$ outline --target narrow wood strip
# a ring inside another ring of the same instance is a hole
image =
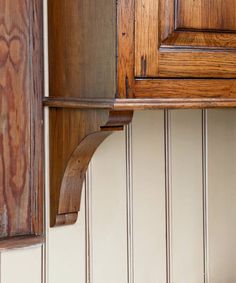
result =
[[[235,34],[233,33],[221,33],[203,32],[181,31],[176,31],[171,34],[168,37],[161,45],[162,48],[172,48],[181,47],[193,49],[195,48],[214,49],[221,49],[219,50],[231,49],[235,50],[236,46]]]
[[[32,194],[32,234],[42,235],[44,231],[43,223],[44,207],[44,187],[43,164],[43,156],[44,152],[43,139],[43,126],[42,122],[43,118],[42,101],[44,91],[43,78],[43,72],[44,68],[43,57],[44,53],[43,46],[43,1],[39,0],[30,1],[31,25],[31,44],[30,48],[32,53],[30,57],[30,63],[32,71],[31,88],[35,95],[31,95],[31,105],[33,105],[33,109],[31,109],[31,138],[32,142],[31,151],[31,188],[36,191]]]
[[[179,108],[186,109],[191,109],[196,108],[194,109],[207,108],[231,108],[236,107],[236,99],[180,99],[172,99],[164,98],[162,99],[150,99],[127,101],[126,103],[122,102],[116,102],[114,106],[115,111],[116,110],[143,110],[147,109],[151,110],[158,109],[181,109]]]
[[[43,236],[23,236],[19,237],[14,237],[10,239],[5,239],[0,241],[0,251],[2,251],[10,249],[16,249],[21,248],[42,244],[45,242],[45,237]]]
[[[118,75],[118,90],[117,97],[124,98],[133,97],[134,73],[134,67],[135,55],[134,53],[135,49],[134,38],[135,14],[134,10],[135,5],[134,4],[134,0],[118,0],[117,15],[118,35],[118,56],[117,69],[119,70]]]
[[[44,106],[52,107],[57,108],[75,108],[80,109],[78,108],[84,109],[88,108],[89,109],[113,109],[114,101],[116,100],[112,99],[95,99],[97,98],[91,99],[84,99],[69,97],[70,98],[64,97],[59,98],[51,97],[45,97],[43,101]]]
[[[158,28],[159,20],[159,1],[147,0],[146,1],[140,0],[136,0],[135,5],[135,76],[140,76],[145,77],[152,76],[158,73],[158,52],[157,48],[159,45],[159,26]]]
[[[168,108],[170,109],[183,108],[187,109],[194,108],[232,108],[236,107],[236,98],[192,98],[147,98],[143,98],[129,99],[117,99],[111,100],[107,103],[104,103],[104,101],[99,102],[98,100],[94,99],[91,103],[78,100],[69,101],[65,100],[50,100],[44,99],[44,105],[48,107],[54,108],[89,109],[107,109],[119,111],[129,110],[160,109]],[[143,93],[140,94],[144,95]]]
[[[208,99],[219,99],[217,98],[231,99],[236,98],[236,80],[234,79],[226,80],[228,79],[166,79],[165,78],[161,79],[136,80],[135,87],[135,98],[179,98],[179,102],[182,98],[182,102],[189,98]]]
[[[229,51],[215,50],[211,50],[207,52],[203,52],[203,50],[196,49],[189,50],[188,48],[184,49],[180,49],[176,47],[175,49],[169,48],[171,49],[161,48],[159,54],[159,77],[168,78],[168,77],[189,78],[221,78],[225,79],[232,78],[236,79],[236,56],[235,52]]]

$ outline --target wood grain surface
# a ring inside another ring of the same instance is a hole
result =
[[[134,33],[135,31],[135,0],[119,0],[117,7],[117,36],[118,40],[117,59],[117,71],[118,69],[117,78],[117,93],[116,98],[127,98],[133,96],[134,78],[135,51]]]
[[[144,4],[143,0],[136,0],[135,11],[135,75],[145,77],[152,76],[152,74],[158,72],[158,54],[157,49],[159,41],[159,5],[158,1],[146,0]]]
[[[203,29],[226,30],[236,30],[236,2],[233,0],[216,0],[212,1],[208,0],[187,0],[189,1],[181,0],[175,0],[177,7],[177,17],[176,22],[178,28]]]
[[[82,185],[88,164],[95,150],[106,137],[115,130],[119,130],[132,119],[132,110],[139,109],[181,108],[236,107],[236,71],[235,33],[224,30],[234,28],[234,11],[228,10],[235,5],[229,0],[224,4],[222,0],[216,0],[214,4],[209,0],[182,1],[168,0],[119,0],[115,2],[106,0],[99,1],[91,0],[60,1],[53,0],[49,2],[49,58],[50,80],[50,97],[44,99],[44,105],[50,107],[50,164],[51,226],[75,223],[79,211]],[[195,6],[202,7],[201,16],[195,13]],[[178,30],[176,24],[182,22],[181,26],[185,30]],[[177,20],[175,13],[179,11]],[[214,15],[209,18],[209,12]],[[230,15],[226,20],[225,14]],[[222,6],[224,11],[220,13]]]
[[[42,16],[41,12],[42,4],[41,0],[28,1],[18,0],[1,0],[0,3],[0,238],[21,235],[40,234],[42,230],[42,139],[42,51]]]
[[[65,0],[48,0],[49,36],[49,58],[50,96],[57,96],[92,97],[94,96],[110,98],[114,97],[116,93],[116,7],[114,1],[106,0],[75,0],[71,1]]]
[[[81,192],[86,171],[89,163],[95,151],[98,147],[112,132],[122,130],[124,125],[130,122],[132,118],[132,111],[110,111],[107,109],[67,109],[51,107],[50,112],[50,205],[50,216],[51,226],[57,226],[75,223],[77,219],[77,214],[80,209]]]
[[[172,78],[182,77],[189,78],[235,78],[235,46],[236,38],[235,34],[236,20],[236,12],[235,1],[231,0],[224,1],[220,0],[213,1],[207,0],[186,1],[178,0],[162,0],[158,1],[150,0],[135,0],[135,76],[142,78],[155,78],[159,77]]]
[[[236,38],[235,34],[231,33],[221,33],[203,32],[183,31],[175,31],[168,36],[168,38],[161,43],[161,47],[174,48],[178,47],[178,48],[201,49],[210,50],[208,49],[223,50],[230,50],[235,52],[236,46]]]

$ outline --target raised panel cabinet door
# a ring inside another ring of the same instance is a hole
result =
[[[135,0],[135,73],[136,77],[183,78],[236,78],[236,2],[233,0],[160,0]]]

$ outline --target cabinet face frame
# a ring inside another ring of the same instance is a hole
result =
[[[118,29],[118,98],[153,98],[168,99],[173,98],[183,102],[189,100],[194,103],[192,99],[201,100],[196,102],[196,107],[204,107],[203,100],[210,106],[220,105],[225,106],[233,105],[236,94],[236,64],[231,62],[236,62],[236,50],[233,42],[230,48],[219,46],[218,51],[214,46],[214,50],[205,46],[191,47],[193,46],[177,46],[166,41],[169,35],[179,31],[175,29],[175,9],[173,0],[159,0],[158,5],[154,4],[158,1],[146,0],[147,18],[140,11],[138,4],[142,0],[120,0],[118,3],[118,15],[117,19]],[[194,57],[204,56],[201,64],[197,67],[193,64],[187,68],[185,64],[181,65],[185,59],[195,61]],[[230,38],[236,39],[235,33],[217,33],[220,40]],[[231,64],[223,66],[223,69],[219,70],[216,67],[224,62],[226,57]],[[141,16],[147,21],[140,26],[138,26],[137,16]],[[171,60],[175,60],[177,67],[167,65]],[[204,36],[210,36],[210,30],[208,33],[204,31]],[[164,10],[169,12],[160,17]],[[195,35],[201,35],[202,33],[195,32]],[[157,36],[153,39],[156,30]],[[152,28],[154,28],[154,33],[152,33]],[[211,103],[207,102],[211,98]]]

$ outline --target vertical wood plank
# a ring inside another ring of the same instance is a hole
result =
[[[203,265],[203,223],[202,178],[202,141],[201,114],[201,110],[192,111],[187,110],[183,111],[171,111],[171,148],[172,154],[171,158],[172,162],[172,249],[172,277],[173,282],[178,283],[187,282],[196,283],[200,283],[204,282]]]
[[[165,179],[164,156],[164,115],[163,111],[143,111],[135,113],[133,121],[133,190],[134,222],[134,260],[135,274],[134,272],[135,283],[143,283],[166,282],[166,269],[165,258],[166,254],[165,247]]]
[[[11,283],[15,282],[34,283],[42,283],[41,272],[41,246],[37,246],[39,247],[25,249],[21,250],[15,250],[2,253],[1,274],[1,283]]]
[[[42,47],[42,25],[41,12],[42,4],[41,0],[25,1],[18,0],[14,1],[1,0],[0,5],[0,106],[0,238],[4,237],[42,233],[42,169],[41,165],[42,147]]]
[[[209,225],[209,264],[210,266],[209,283],[236,282],[236,272],[235,268],[236,262],[236,248],[235,244],[236,232],[235,220],[236,210],[236,192],[235,188],[236,178],[236,148],[235,144],[236,138],[236,112],[233,108],[232,110],[209,110],[208,115],[208,134],[209,138],[208,142],[209,154],[209,184],[208,207],[208,213],[209,217],[208,221]]]
[[[108,138],[97,151],[92,161],[92,217],[93,239],[93,283],[107,282],[118,283],[123,283],[127,282],[127,259],[126,226],[126,182],[125,159],[125,139],[124,132],[119,132]]]
[[[82,97],[86,98],[90,97],[114,98],[116,91],[116,2],[104,0],[77,0],[69,1],[65,0],[55,1],[48,1],[49,23],[49,54],[50,96],[57,97]]]
[[[159,10],[159,1],[147,0],[136,0],[135,3],[135,76],[146,77],[156,75],[158,72],[158,53],[159,23],[159,16],[158,18]]]
[[[120,98],[128,98],[133,97],[134,77],[134,72],[135,50],[134,51],[135,40],[134,36],[135,30],[135,13],[134,9],[135,5],[135,0],[117,0],[117,24],[118,28],[117,35],[118,38],[117,47],[118,56],[117,61],[117,70],[119,70],[118,74],[117,83],[117,87],[118,91],[117,96]]]

